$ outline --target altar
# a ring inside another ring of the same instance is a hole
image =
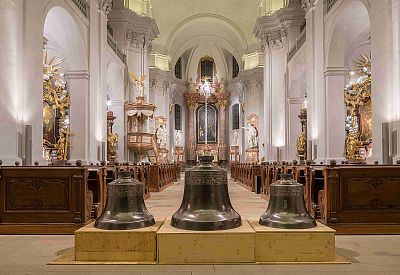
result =
[[[218,144],[197,144],[196,149],[196,162],[199,162],[199,156],[210,155],[214,157],[213,162],[219,162],[219,151]]]

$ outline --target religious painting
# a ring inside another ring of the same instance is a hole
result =
[[[56,121],[56,112],[57,110],[55,109],[46,102],[44,102],[43,105],[43,135],[44,143],[48,146],[52,147],[51,146],[57,142],[57,136],[56,134],[58,129]]]
[[[206,144],[217,143],[217,136],[218,130],[217,132],[218,127],[217,122],[218,115],[216,107],[212,105],[207,105],[207,124],[206,119],[205,105],[203,105],[198,108],[196,113],[197,129],[197,144]]]
[[[359,106],[360,127],[360,140],[364,142],[369,140],[372,139],[372,107],[371,100],[369,100],[363,105]]]

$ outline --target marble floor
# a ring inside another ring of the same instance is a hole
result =
[[[80,265],[47,265],[47,263],[66,250],[74,246],[73,235],[0,235],[0,274],[94,274],[98,275],[107,274],[132,274],[151,275],[155,274],[188,275],[239,275],[272,274],[305,274],[309,275],[320,274],[355,274],[364,275],[381,274],[389,275],[400,274],[400,235],[336,236],[336,248],[338,253],[348,258],[353,263],[349,264],[287,265]],[[234,207],[243,217],[258,219],[267,206],[266,201],[230,180],[229,187],[231,200]],[[183,180],[159,193],[152,193],[150,199],[146,200],[147,207],[157,218],[170,217],[180,204],[183,191]]]

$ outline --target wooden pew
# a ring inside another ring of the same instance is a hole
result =
[[[322,209],[321,221],[331,227],[337,230],[337,233],[354,234],[400,234],[400,166],[378,165],[361,165],[357,166],[351,165],[338,166],[334,165],[324,167],[324,189],[321,197]]]
[[[148,171],[148,185],[151,192],[159,192],[172,185],[176,181],[180,178],[181,168],[180,164],[165,163],[163,164],[150,164]]]
[[[235,182],[237,182],[241,185],[247,189],[252,192],[256,192],[255,179],[258,176],[262,176],[261,172],[262,166],[261,164],[253,163],[236,163],[231,165],[231,178],[233,178]]]
[[[88,168],[77,166],[2,166],[0,169],[0,234],[59,234],[72,233],[76,230],[89,222],[93,199],[93,194],[88,188],[87,182]]]
[[[96,219],[102,213],[105,206],[107,193],[106,184],[106,167],[99,165],[89,165],[91,166],[86,166],[88,170],[88,178],[87,180],[88,184],[88,188],[93,194],[93,202],[91,214],[91,218]]]

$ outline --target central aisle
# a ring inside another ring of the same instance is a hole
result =
[[[233,208],[241,215],[242,219],[246,219],[258,220],[261,215],[267,208],[267,201],[261,198],[261,194],[256,194],[250,191],[233,181],[228,173],[228,188]],[[152,192],[150,198],[145,201],[147,207],[151,214],[153,214],[157,220],[164,219],[170,219],[172,215],[180,206],[182,200],[184,189],[184,174],[182,174],[182,179],[175,183],[171,186],[161,192]]]

